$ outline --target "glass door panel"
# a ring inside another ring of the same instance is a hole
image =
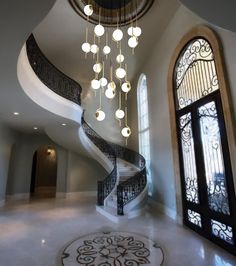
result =
[[[219,222],[212,219],[211,221],[212,233],[215,236],[221,239],[230,244],[234,244],[233,231],[231,226],[228,226],[224,224]]]
[[[182,188],[183,194],[184,223],[191,228],[203,235],[235,254],[236,254],[235,244],[236,244],[235,238],[236,234],[235,229],[235,212],[233,208],[234,190],[232,186],[232,177],[229,170],[231,166],[230,163],[227,142],[223,137],[226,137],[221,104],[217,93],[208,99],[202,99],[192,106],[181,110],[178,114],[179,134],[179,149],[181,161]]]
[[[214,211],[222,213],[226,215],[230,215],[226,182],[224,166],[223,155],[220,130],[218,116],[215,103],[216,102],[212,101],[204,105],[199,108],[198,111],[200,122],[201,139],[202,143],[204,161],[206,181],[207,187],[208,200],[209,208]]]
[[[189,209],[188,210],[188,221],[200,227],[202,227],[201,216],[200,214]]]
[[[185,180],[185,186],[186,196],[185,194],[187,201],[189,201],[195,203],[199,203],[198,189],[198,185],[196,167],[195,152],[194,147],[194,143],[192,131],[192,124],[191,113],[188,113],[182,116],[181,116],[179,121],[180,125],[181,137],[182,153],[183,161],[183,165]]]
[[[218,75],[213,50],[210,43],[205,38],[197,37],[189,41],[183,48],[176,61],[173,79],[175,101],[179,156],[183,206],[183,220],[185,225],[236,255],[236,201],[227,136],[221,101],[220,81],[223,77]]]

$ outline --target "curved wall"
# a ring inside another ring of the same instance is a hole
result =
[[[4,204],[6,191],[8,174],[9,170],[10,159],[12,147],[14,143],[15,139],[15,134],[5,126],[0,124],[0,207]]]
[[[168,213],[173,214],[177,211],[181,216],[181,193],[180,184],[176,182],[175,178],[172,154],[172,149],[169,110],[168,106],[167,83],[168,70],[171,57],[180,40],[190,29],[199,24],[203,24],[211,26],[205,21],[190,11],[186,7],[181,6],[173,17],[165,31],[161,37],[156,43],[154,50],[150,53],[145,64],[141,70],[147,77],[148,94],[150,121],[151,162],[151,167],[153,182],[153,198],[157,203],[161,210],[165,210]],[[235,73],[236,63],[236,33],[231,32],[214,26],[214,29],[219,36],[222,42],[226,66],[226,70],[228,73],[230,88],[230,93],[232,97],[233,109],[235,113],[236,107],[236,77]],[[137,99],[136,95],[137,91],[134,89],[131,93],[130,101],[131,109],[131,129],[133,133],[133,137],[130,143],[131,148],[138,150],[138,137],[137,112]],[[233,180],[236,187],[236,175]],[[139,77],[136,77],[136,85],[137,83]],[[234,162],[231,163],[233,167]]]
[[[208,22],[221,27],[228,30],[236,32],[236,22],[235,18],[236,2],[235,0],[220,1],[210,0],[196,0],[198,1],[190,0],[180,0],[182,3],[184,5],[192,11],[197,15],[208,21]]]
[[[60,96],[51,90],[45,85],[44,85],[36,75],[31,66],[28,59],[27,55],[26,46],[24,45],[20,53],[17,65],[17,72],[18,78],[22,88],[29,98],[33,100],[37,104],[47,110],[55,114],[74,121],[80,124],[81,120],[81,116],[83,111],[80,106]]]
[[[5,151],[4,156],[6,159],[10,159],[10,163],[6,165],[7,167],[0,169],[5,170],[6,180],[8,179],[7,183],[6,194],[15,198],[29,198],[30,189],[32,165],[34,152],[40,147],[49,145],[55,148],[57,155],[57,181],[56,190],[58,195],[62,194],[64,197],[66,193],[75,192],[80,192],[95,191],[96,189],[97,181],[103,178],[106,174],[105,170],[97,163],[91,159],[77,154],[61,147],[44,135],[15,133],[12,139],[9,139],[10,143],[14,143],[14,145],[7,145]],[[5,189],[2,194],[3,198],[5,198]],[[6,144],[6,137],[4,142]]]
[[[8,177],[6,195],[24,195],[27,197],[29,196],[31,179],[31,175],[33,158],[34,152],[40,147],[49,145],[56,148],[57,156],[57,191],[62,192],[66,192],[66,182],[67,162],[67,158],[66,156],[68,152],[56,144],[47,137],[46,136],[27,134],[17,134],[15,140],[14,144],[11,151],[11,157]]]
[[[43,19],[54,4],[55,0],[40,1],[36,0],[23,0],[21,1],[9,0],[7,1],[1,1],[0,16],[1,17],[0,30],[4,37],[1,41],[0,80],[1,93],[0,104],[1,108],[0,113],[0,121],[9,116],[9,112],[12,113],[12,105],[17,109],[24,97],[19,96],[20,87],[17,79],[16,70],[16,65],[19,52],[26,38],[39,22]],[[2,184],[0,190],[0,202],[5,199],[5,192],[7,180],[7,176],[11,146],[14,141],[11,137],[12,135],[11,131],[5,128],[3,131],[2,127],[0,131],[1,136],[0,155],[0,164],[1,178],[0,183]],[[16,92],[18,94],[16,102],[13,96]],[[5,132],[9,132],[6,135]]]

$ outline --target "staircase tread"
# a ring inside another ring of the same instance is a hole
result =
[[[130,167],[136,170],[137,171],[141,170],[136,166],[126,161],[119,158],[117,160],[117,165],[119,169],[119,166],[124,167]]]
[[[117,209],[113,207],[107,206],[100,206],[98,207],[109,213],[110,214],[115,215],[113,216],[118,216],[117,213]]]
[[[121,172],[137,172],[137,170],[135,169],[119,169],[119,168],[117,169]]]

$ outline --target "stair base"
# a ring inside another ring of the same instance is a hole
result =
[[[142,207],[143,208],[139,208],[136,210],[130,211],[129,213],[122,216],[123,215],[117,215],[117,210],[114,208],[102,206],[96,206],[96,211],[103,215],[104,216],[111,221],[115,223],[118,223],[126,221],[129,219],[131,219],[139,216],[144,214],[146,211],[146,206]]]

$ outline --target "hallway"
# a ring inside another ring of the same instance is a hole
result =
[[[0,266],[50,266],[61,265],[60,258],[60,254],[67,244],[78,237],[95,232],[114,231],[120,231],[132,233],[141,234],[155,241],[162,247],[164,254],[164,265],[172,266],[178,265],[185,266],[196,265],[218,266],[225,265],[230,266],[236,265],[236,258],[218,247],[189,230],[177,225],[170,219],[160,214],[154,214],[154,210],[150,206],[146,215],[120,224],[114,224],[99,214],[95,210],[95,197],[88,197],[72,197],[65,199],[55,199],[24,201],[8,201],[3,209],[1,209],[0,224],[0,252]]]

